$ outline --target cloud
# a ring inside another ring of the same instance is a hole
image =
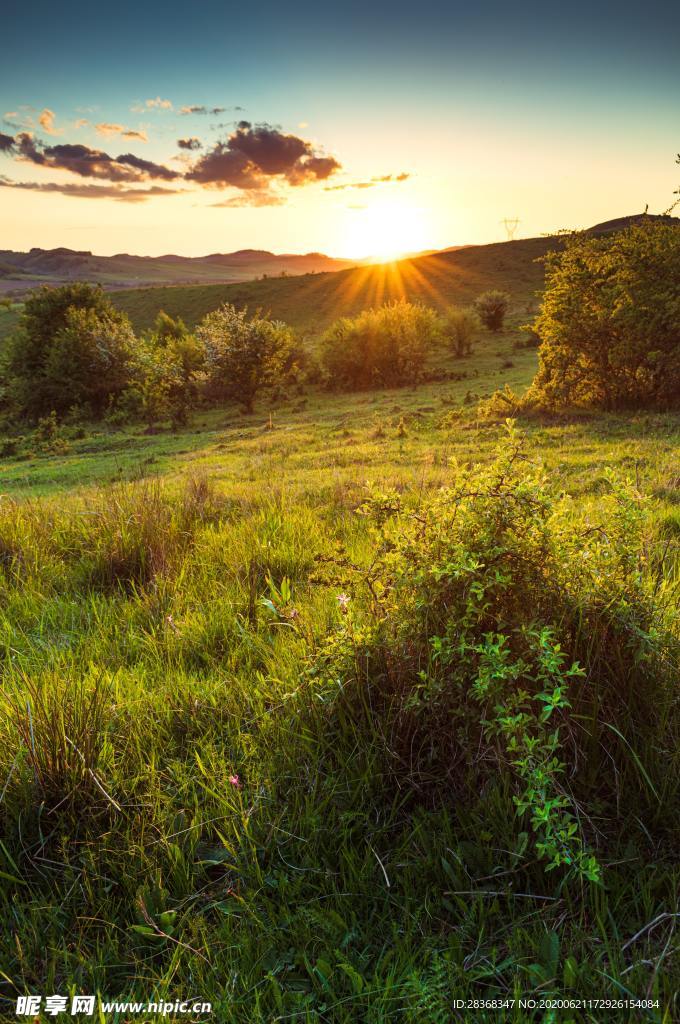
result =
[[[285,134],[268,124],[254,125],[242,120],[227,140],[216,143],[210,151],[198,159],[192,170],[185,175],[187,179],[209,187],[221,187],[230,186],[245,190],[265,190],[272,178],[283,178],[293,187],[330,177],[341,166],[336,159],[315,153],[310,143],[295,135]]]
[[[15,129],[27,131],[34,127],[34,121],[30,114],[25,112],[26,108],[23,108],[19,111],[8,111],[3,116],[4,123]]]
[[[174,180],[180,177],[179,173],[165,166],[142,159],[128,153],[114,158],[105,152],[80,144],[59,144],[47,147],[27,133],[21,133],[15,138],[14,148],[19,160],[54,169],[66,170],[81,177],[101,179],[116,182],[139,182],[151,179]]]
[[[179,148],[186,150],[196,150],[201,148],[202,144],[200,140],[196,137],[185,138],[177,139],[177,144]]]
[[[141,141],[145,143],[149,141],[146,131],[142,130],[135,130],[127,128],[123,125],[116,123],[100,122],[95,127],[97,134],[106,137],[118,135],[128,139]]]
[[[145,105],[147,109],[173,109],[173,105],[171,101],[158,96],[153,99],[145,99]]]
[[[27,182],[14,182],[0,175],[0,187],[4,187],[48,193],[56,193],[75,198],[110,199],[125,202],[141,202],[153,197],[179,194],[179,190],[156,186],[141,189],[127,188],[120,185],[70,184]]]
[[[137,157],[132,154],[124,154],[116,157],[116,162],[136,169],[141,173],[144,180],[149,179],[175,180],[179,177],[178,173],[171,169],[163,165]]]
[[[400,183],[409,179],[410,174],[403,172],[397,175],[390,174],[374,177],[367,181],[353,182],[329,186],[325,186],[325,191],[336,191],[350,189],[365,189],[375,187],[380,184],[387,183]]]
[[[9,152],[13,151],[15,144],[15,140],[13,136],[2,133],[0,133],[0,152]]]
[[[89,120],[85,118],[81,118],[75,121],[75,128],[78,129],[85,127],[89,125]]]
[[[182,115],[208,115],[206,114],[216,115],[224,112],[228,109],[224,107],[214,107],[210,108],[204,105],[186,105],[181,107],[179,113]],[[242,110],[242,107],[233,107],[232,110]]]
[[[58,135],[62,133],[54,128],[54,123],[56,114],[50,108],[44,108],[38,118],[38,122],[46,133],[50,135]]]
[[[141,129],[139,130],[127,129],[122,133],[122,137],[133,140],[137,140],[145,143],[148,142],[148,137],[146,131]]]
[[[286,201],[284,197],[274,192],[257,190],[243,192],[235,196],[210,205],[214,208],[266,207],[284,205]]]

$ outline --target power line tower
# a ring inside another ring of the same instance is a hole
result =
[[[513,240],[518,226],[520,222],[519,218],[515,217],[516,218],[506,218],[501,221],[501,223],[505,228],[508,241]]]

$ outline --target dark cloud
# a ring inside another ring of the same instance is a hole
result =
[[[41,166],[69,171],[81,177],[101,179],[116,182],[140,182],[152,179],[173,180],[179,178],[180,174],[162,165],[136,157],[132,154],[123,154],[115,158],[100,150],[94,149],[82,144],[60,144],[52,146],[45,146],[27,133],[22,133],[15,138],[15,149],[20,159]]]
[[[185,150],[196,150],[201,148],[202,144],[200,140],[196,137],[178,139],[177,142],[178,147]]]
[[[8,152],[13,150],[15,145],[15,141],[14,137],[0,132],[0,152]]]
[[[125,202],[142,202],[152,197],[178,194],[178,190],[155,186],[140,189],[130,188],[114,184],[107,185],[85,184],[68,184],[28,182],[14,182],[0,175],[0,187],[49,193],[56,193],[77,198],[110,199]]]
[[[326,179],[341,166],[336,159],[315,154],[311,144],[298,136],[286,134],[267,124],[253,126],[250,122],[241,121],[226,141],[220,141],[207,153],[198,160],[186,178],[208,186],[222,187],[230,186],[246,190],[265,190],[269,180],[278,176],[295,186]]]
[[[153,179],[159,179],[168,181],[177,179],[180,175],[178,173],[163,165],[137,157],[132,154],[121,154],[116,159],[117,163],[132,167],[141,172],[142,180]]]
[[[216,115],[225,112],[228,108],[220,107],[216,107],[210,108],[204,105],[188,105],[182,107],[179,111],[181,115]],[[241,110],[244,108],[238,107],[233,107],[234,110]]]

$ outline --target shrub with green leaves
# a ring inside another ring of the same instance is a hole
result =
[[[502,330],[511,297],[505,292],[498,290],[490,290],[479,295],[474,304],[474,309],[482,322],[490,331],[497,332]]]
[[[470,309],[464,309],[451,306],[446,309],[442,315],[440,323],[441,334],[446,345],[457,358],[472,354],[472,344],[475,334],[480,330],[481,321],[477,313]]]
[[[11,397],[21,412],[35,417],[53,410],[61,412],[76,404],[88,405],[96,415],[101,412],[111,398],[120,392],[127,383],[135,338],[129,320],[114,308],[101,289],[81,282],[55,288],[44,287],[33,293],[26,301],[18,329],[10,343],[7,368]]]
[[[550,407],[585,405],[601,407],[608,410],[646,405],[679,406],[680,394],[680,225],[662,220],[647,219],[619,233],[596,237],[578,233],[567,241],[565,250],[547,256],[546,286],[540,313],[533,326],[541,339],[538,370],[530,395],[541,404]]]
[[[196,337],[205,350],[205,368],[208,394],[215,399],[232,398],[241,402],[247,412],[252,412],[256,395],[263,388],[280,379],[294,345],[293,331],[281,321],[271,321],[257,314],[249,319],[247,309],[239,310],[233,305],[225,304],[206,316],[196,330]]]
[[[424,306],[404,301],[396,301],[375,309],[365,310],[354,318],[345,317],[336,321],[325,334],[321,344],[322,362],[331,387],[343,390],[358,390],[371,387],[393,387],[418,383],[422,379],[428,356],[438,337],[438,320],[434,311]]]
[[[412,508],[396,493],[374,494],[361,510],[373,526],[374,554],[366,568],[340,558],[338,584],[356,582],[355,595],[366,612],[346,615],[318,658],[314,671],[342,688],[344,701],[369,707],[379,726],[390,768],[419,792],[439,791],[464,800],[505,779],[520,817],[530,819],[536,853],[551,868],[561,866],[594,881],[600,874],[592,848],[598,835],[589,818],[615,803],[618,814],[627,796],[618,789],[629,770],[635,781],[630,793],[651,781],[638,753],[651,735],[661,743],[663,711],[671,696],[669,668],[677,656],[663,604],[642,570],[642,532],[646,507],[635,490],[610,479],[604,527],[582,520],[571,502],[552,493],[540,469],[528,463],[523,442],[510,421],[507,439],[493,465],[458,469],[450,486]]]

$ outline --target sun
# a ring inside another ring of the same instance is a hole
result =
[[[388,201],[380,202],[376,201],[370,205],[350,211],[352,216],[348,217],[344,249],[354,257],[381,263],[397,260],[408,254],[430,248],[428,226],[422,210],[408,204]]]

